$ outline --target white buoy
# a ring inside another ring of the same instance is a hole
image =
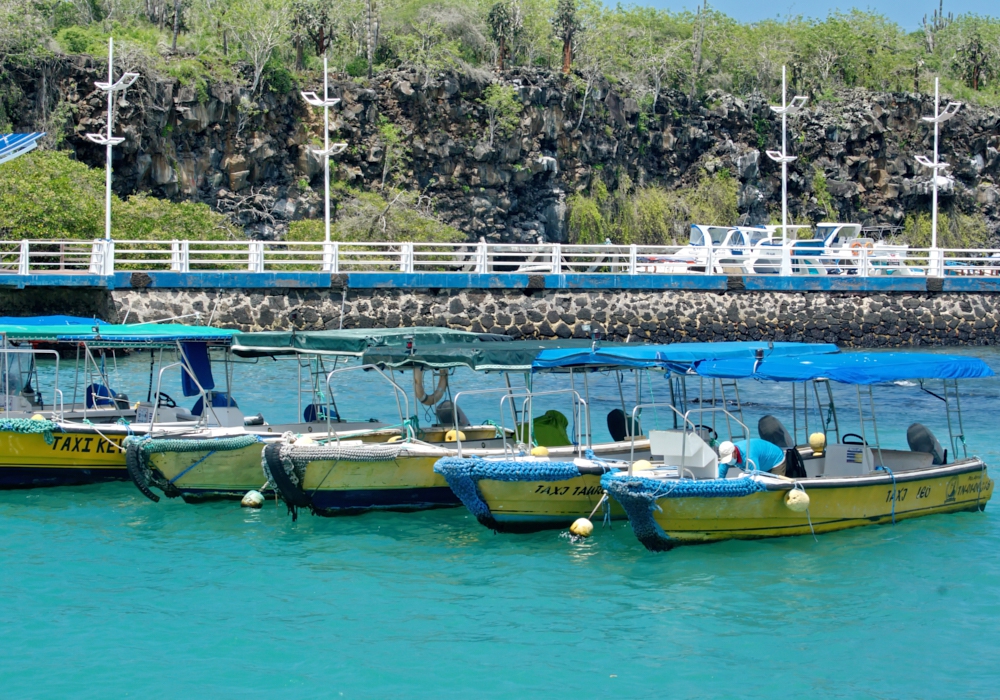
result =
[[[791,510],[795,512],[804,512],[809,508],[810,502],[810,497],[804,490],[798,489],[793,489],[787,493],[784,499],[786,506]]]
[[[252,490],[247,492],[241,501],[241,507],[252,508],[261,508],[263,505],[265,500],[263,495],[258,490]]]
[[[592,522],[586,518],[578,518],[570,527],[570,532],[574,535],[583,538],[589,537],[592,533],[594,528]]]
[[[646,460],[637,460],[632,466],[633,471],[642,471],[649,470],[653,468],[653,466],[650,461]]]

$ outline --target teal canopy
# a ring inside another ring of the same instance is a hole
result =
[[[854,352],[810,357],[767,357],[757,364],[755,360],[746,358],[702,361],[695,364],[694,369],[698,375],[714,378],[752,378],[783,382],[799,382],[817,379],[825,379],[847,384],[866,385],[913,379],[961,379],[991,377],[995,374],[983,361],[972,357],[911,352]]]
[[[178,342],[205,342],[228,347],[236,331],[204,326],[191,326],[179,324],[111,324],[96,321],[86,324],[65,323],[49,325],[0,324],[0,335],[6,336],[7,340],[17,342],[66,343],[84,342],[93,347],[173,347]]]
[[[523,340],[502,343],[446,344],[435,346],[416,346],[412,352],[403,347],[382,347],[372,348],[363,354],[362,362],[394,369],[417,366],[437,369],[459,367],[468,367],[477,371],[530,371],[537,356],[545,350],[562,349],[573,349],[579,352],[590,352],[591,340]],[[602,345],[609,350],[614,347],[625,347],[624,344],[609,344]]]
[[[390,346],[404,347],[411,341],[415,348],[445,344],[470,344],[488,340],[498,340],[497,336],[433,327],[413,327],[389,329],[356,329],[313,331],[278,331],[238,333],[233,341],[233,352],[243,357],[286,355],[295,353],[360,356],[371,347]]]

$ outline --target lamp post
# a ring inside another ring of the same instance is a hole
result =
[[[328,92],[328,59],[324,54],[324,94],[322,98],[318,97],[315,92],[301,92],[302,98],[310,105],[316,107],[322,107],[324,111],[324,149],[311,149],[318,155],[322,155],[324,159],[324,177],[325,191],[324,202],[325,230],[323,270],[328,271],[332,268],[333,260],[331,248],[330,221],[330,185],[329,162],[330,156],[341,154],[347,147],[347,143],[342,143],[329,144],[329,108],[335,106],[340,102],[339,98],[330,98]]]
[[[915,156],[915,160],[922,166],[931,170],[932,174],[932,227],[931,250],[931,272],[936,276],[941,276],[940,255],[937,242],[938,200],[938,189],[940,173],[949,167],[948,162],[939,162],[939,135],[940,125],[956,115],[961,106],[961,102],[949,102],[943,111],[940,110],[939,83],[939,78],[935,78],[935,108],[934,115],[922,117],[922,121],[934,124],[934,146],[933,161],[922,155]]]
[[[788,163],[793,162],[797,157],[787,155],[787,117],[801,110],[809,99],[804,96],[794,96],[791,102],[787,101],[786,67],[782,66],[782,102],[781,106],[771,105],[770,109],[782,117],[782,151],[766,151],[767,156],[773,161],[781,163],[782,169],[782,255],[780,275],[791,275],[790,250],[788,246],[787,235],[787,171]]]
[[[108,94],[107,120],[107,131],[106,135],[99,133],[89,133],[84,136],[93,143],[106,146],[106,190],[105,213],[105,275],[111,263],[110,253],[111,241],[111,212],[112,148],[124,141],[124,137],[113,137],[113,131],[114,117],[113,113],[114,103],[114,94],[130,87],[139,77],[139,73],[125,72],[117,82],[113,79],[113,39],[109,37],[108,82],[95,82],[96,86]]]

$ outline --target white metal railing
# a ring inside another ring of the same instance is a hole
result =
[[[0,241],[0,275],[71,274],[111,275],[116,271],[169,271],[181,273],[224,272],[303,272],[344,273],[349,272],[521,274],[580,274],[648,275],[679,274],[727,275],[775,275],[780,272],[782,244],[738,248],[675,246],[455,243],[387,243],[231,241],[98,241],[47,240]],[[1000,249],[930,249],[878,243],[860,238],[836,249],[817,247],[813,241],[791,242],[792,276],[969,276],[1000,277]]]

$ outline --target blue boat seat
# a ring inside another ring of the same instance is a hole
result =
[[[317,404],[313,403],[306,406],[303,412],[303,420],[307,423],[323,421],[327,421],[327,415],[328,407],[324,404]],[[335,410],[331,406],[329,409],[329,418],[334,421],[338,421],[339,417]]]
[[[127,395],[115,392],[105,385],[95,383],[88,386],[85,391],[85,402],[86,408],[111,407],[123,408],[128,408],[128,399]]]

